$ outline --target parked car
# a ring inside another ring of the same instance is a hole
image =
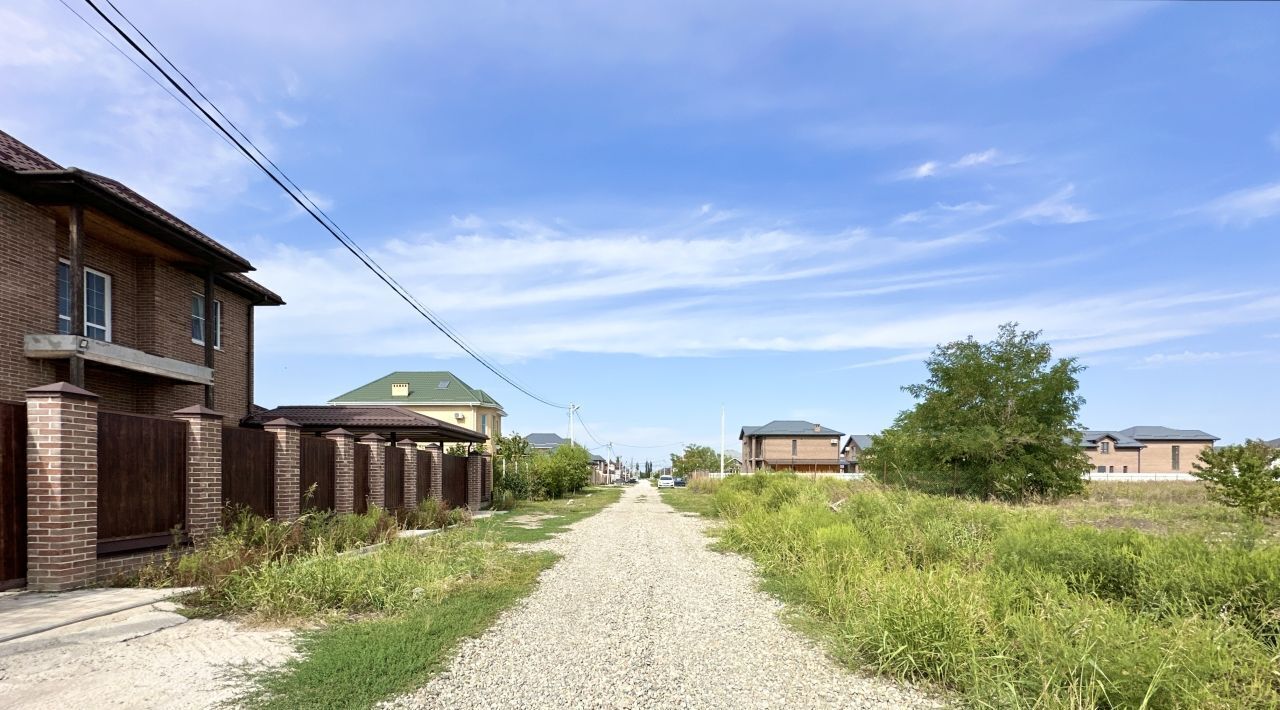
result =
[[[675,479],[669,475],[663,475],[658,478],[658,488],[671,488],[675,487]]]
[[[686,479],[682,477],[678,477],[680,478],[675,478],[674,483],[675,487],[683,487],[687,485]]]

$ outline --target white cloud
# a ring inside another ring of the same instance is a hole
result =
[[[968,153],[953,161],[946,163],[934,160],[927,161],[913,168],[909,168],[900,172],[898,179],[919,179],[957,173],[981,167],[997,167],[1019,163],[1021,159],[1005,155],[993,147],[982,151]]]
[[[1275,182],[1230,193],[1214,200],[1203,207],[1202,211],[1212,216],[1221,223],[1242,226],[1249,226],[1255,222],[1280,214],[1280,182]]]
[[[1075,190],[1074,185],[1068,185],[1053,195],[1024,209],[1018,214],[1018,218],[1035,224],[1072,224],[1091,221],[1097,218],[1089,210],[1076,204],[1071,203],[1070,199],[1074,194]]]
[[[1233,351],[1229,352],[1209,351],[1195,351],[1185,350],[1181,352],[1165,353],[1156,353],[1140,358],[1139,364],[1145,366],[1153,366],[1184,364],[1195,364],[1220,360],[1241,358],[1259,355],[1259,351]]]
[[[287,129],[291,129],[299,127],[306,123],[305,117],[298,117],[281,110],[276,110],[275,115],[281,126]]]
[[[904,172],[905,177],[916,179],[921,179],[937,175],[939,167],[938,163],[934,161],[928,161]]]
[[[1000,156],[998,152],[994,149],[989,149],[981,152],[966,154],[952,164],[952,168],[964,168],[992,164],[996,162]]]
[[[839,369],[858,369],[910,362],[922,362],[929,356],[931,351],[917,351],[874,360],[855,363]]]

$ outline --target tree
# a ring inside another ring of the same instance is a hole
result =
[[[672,468],[676,476],[686,477],[696,471],[718,471],[720,465],[719,454],[709,446],[691,444],[686,446],[682,454],[671,454]]]
[[[535,477],[542,490],[548,497],[557,498],[569,492],[578,490],[588,483],[590,475],[590,453],[580,445],[566,443],[556,447],[549,455],[534,457],[533,462],[533,469]]]
[[[1280,515],[1280,448],[1273,448],[1259,440],[1249,440],[1244,444],[1205,449],[1200,453],[1200,460],[1192,464],[1193,475],[1207,483],[1209,497],[1229,507],[1238,508],[1254,519]]]
[[[510,436],[499,436],[495,442],[494,478],[493,485],[495,490],[509,490],[516,499],[529,499],[535,496],[537,492],[529,465],[534,451],[529,441],[514,431]]]
[[[866,469],[887,483],[900,483],[935,491],[1020,501],[1029,495],[1055,497],[1082,491],[1088,460],[1082,451],[1077,416],[1083,400],[1077,393],[1079,372],[1083,369],[1073,357],[1054,361],[1050,345],[1039,341],[1040,332],[1018,332],[1016,322],[1000,326],[996,339],[985,344],[970,338],[938,346],[925,363],[930,374],[926,382],[902,388],[918,401],[913,409],[901,413],[884,433],[876,437],[862,458]]]

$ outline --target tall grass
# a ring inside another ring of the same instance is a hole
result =
[[[974,705],[990,707],[1280,707],[1280,676],[1276,668],[1280,629],[1280,547],[1244,540],[1216,543],[1185,535],[1155,536],[1132,530],[1103,530],[1065,525],[1050,513],[826,480],[813,482],[784,475],[727,478],[713,495],[717,512],[727,520],[722,543],[755,559],[773,591],[803,608],[840,658],[906,679],[936,684],[958,692]]]

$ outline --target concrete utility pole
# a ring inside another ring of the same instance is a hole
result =
[[[720,433],[720,464],[719,477],[722,479],[725,475],[725,409],[722,404],[721,412]]]
[[[569,409],[569,438],[571,445],[574,443],[574,415],[578,407],[574,404],[570,402]]]

